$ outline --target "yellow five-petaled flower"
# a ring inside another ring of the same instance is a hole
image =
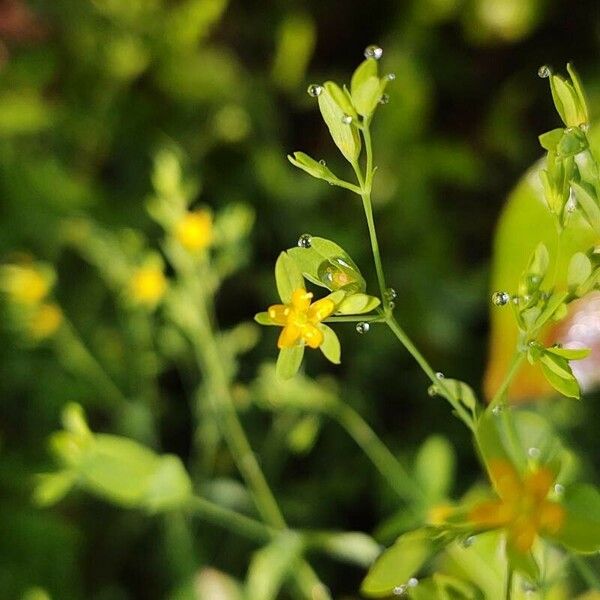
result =
[[[284,327],[278,339],[278,345],[280,349],[292,347],[297,344],[303,342],[310,347],[315,349],[322,345],[324,340],[324,334],[318,326],[321,322],[332,314],[335,309],[335,303],[327,297],[310,304],[314,295],[302,288],[298,288],[292,293],[291,302],[287,304],[272,305],[268,309],[268,314],[272,322]]]
[[[504,528],[507,533],[507,541],[509,546],[521,553],[526,553],[531,549],[538,534],[558,534],[564,521],[565,511],[561,505],[547,498],[555,479],[555,474],[547,467],[541,467],[521,478],[515,469],[508,461],[497,459],[491,461],[489,465],[490,475],[500,500],[485,501],[474,507],[470,513],[470,520],[478,527],[485,529]]]

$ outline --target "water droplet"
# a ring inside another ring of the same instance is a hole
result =
[[[394,73],[389,73],[385,75],[385,79],[389,81],[394,81],[396,78],[396,74]]]
[[[512,303],[516,305],[518,305],[520,303],[521,299],[519,296],[513,296],[512,299]]]
[[[345,114],[342,117],[342,123],[348,125],[352,123],[353,119],[351,115]]]
[[[435,397],[437,394],[438,396],[438,390],[436,386],[435,385],[431,385],[428,389],[428,395],[431,397]]]
[[[307,89],[307,93],[312,97],[317,97],[322,93],[324,88],[321,85],[317,84],[310,84]]]
[[[415,587],[419,584],[419,580],[415,577],[411,577],[407,582],[407,586],[410,588],[414,588]]]
[[[533,593],[537,591],[537,586],[532,582],[528,580],[522,580],[521,587],[523,592],[527,594],[529,594]]]
[[[307,249],[311,247],[312,243],[312,237],[310,234],[306,233],[300,236],[297,242],[298,247]]]
[[[590,128],[590,124],[586,122],[587,123],[581,123],[579,126],[580,129],[585,133],[587,133],[588,132]]]
[[[444,373],[440,372],[437,372],[435,375],[437,379],[441,380],[445,378],[445,377]]]
[[[326,166],[326,161],[323,159],[322,159],[318,161],[320,165],[325,166]]]
[[[541,78],[549,78],[552,73],[551,68],[547,65],[543,65],[539,67],[538,72],[538,76]]]
[[[393,595],[397,596],[401,596],[405,594],[407,590],[407,588],[406,584],[401,584],[403,585],[396,586],[393,590]]]
[[[492,414],[493,414],[496,416],[500,415],[502,413],[503,409],[504,408],[500,405],[496,405],[492,410]]]
[[[383,49],[377,45],[373,44],[365,47],[364,54],[365,58],[373,58],[378,61],[383,55]]]
[[[464,548],[468,548],[472,546],[475,541],[475,536],[471,535],[467,537],[462,541],[462,545]]]
[[[527,452],[528,456],[533,459],[537,459],[540,458],[541,454],[541,450],[539,448],[535,447],[530,447]]]
[[[397,298],[398,294],[394,288],[388,288],[385,292],[385,299],[389,302],[393,301]]]
[[[492,294],[492,303],[496,306],[503,306],[507,304],[510,300],[510,294],[504,291],[497,291]]]
[[[367,322],[362,321],[357,323],[355,328],[358,334],[365,334],[370,330],[370,326],[368,322]]]
[[[393,310],[395,307],[395,303],[390,301],[387,305],[390,310]]]
[[[380,98],[378,103],[384,105],[389,103],[390,99],[389,95],[384,93]]]
[[[563,485],[558,483],[556,485],[555,483],[554,490],[555,494],[559,495],[559,496],[563,494],[565,489]]]

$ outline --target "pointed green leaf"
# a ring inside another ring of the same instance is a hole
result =
[[[580,360],[585,358],[590,355],[591,350],[588,348],[565,348],[557,346],[551,346],[553,347],[546,348],[545,351],[547,353],[553,354],[557,356],[562,357],[568,360]]]
[[[428,501],[432,503],[441,501],[449,495],[454,478],[456,459],[454,450],[446,438],[434,435],[426,439],[420,448],[415,461],[415,475],[427,497]]]
[[[356,293],[345,296],[346,297],[337,308],[336,312],[342,314],[353,315],[364,314],[372,311],[380,305],[381,303],[380,299],[363,293]]]
[[[346,159],[351,163],[355,163],[360,153],[361,147],[360,137],[358,131],[354,125],[344,123],[343,120],[347,112],[339,106],[337,100],[345,96],[343,92],[337,85],[332,82],[325,82],[323,91],[318,97],[319,107],[324,120],[329,130],[334,142]],[[332,89],[336,95],[335,100],[331,93]]]
[[[272,542],[255,553],[249,567],[246,586],[246,598],[254,600],[275,600],[278,596],[281,587],[289,575],[293,573],[302,552],[302,540],[297,534],[290,532],[280,533]]]
[[[283,379],[288,379],[294,376],[300,367],[304,353],[304,345],[299,344],[290,348],[285,348],[281,349],[277,360],[276,371],[278,378]]]
[[[398,539],[394,545],[383,552],[370,569],[361,586],[361,593],[368,597],[382,598],[392,595],[394,588],[408,581],[411,577],[415,576],[424,564],[438,550],[438,543],[432,539],[432,532],[427,529],[421,529],[404,534]]]
[[[583,252],[578,252],[573,255],[569,264],[567,281],[569,288],[573,289],[576,288],[582,284],[591,276],[592,270],[592,265],[590,260]]]
[[[581,185],[576,182],[571,182],[571,186],[575,192],[577,200],[582,209],[587,221],[597,235],[600,235],[600,207],[599,207],[595,197]]]
[[[337,179],[335,175],[330,170],[326,165],[314,159],[308,155],[302,152],[294,152],[293,155],[288,155],[288,160],[295,166],[301,169],[316,178],[328,181],[332,181]]]
[[[281,299],[284,304],[290,304],[292,297],[292,293],[297,289],[304,288],[304,281],[302,275],[295,262],[286,252],[282,252],[278,258],[275,267],[275,275],[278,292]]]
[[[268,313],[268,312],[265,311],[257,313],[254,317],[254,320],[261,325],[268,326],[276,326],[277,324],[272,321]]]
[[[567,397],[580,399],[580,390],[579,385],[570,368],[567,361],[561,357],[544,354],[540,360],[540,365],[544,376],[550,385],[557,391]]]
[[[360,532],[338,532],[319,535],[316,546],[325,551],[330,555],[339,560],[364,567],[369,567],[377,557],[381,554],[382,548],[371,536]]]
[[[557,128],[540,135],[538,139],[539,139],[540,145],[545,149],[549,151],[555,152],[558,145],[564,134],[564,128]]]
[[[75,482],[76,476],[75,471],[65,470],[54,473],[41,474],[37,478],[37,482],[34,489],[33,498],[34,502],[39,506],[45,507],[53,505],[60,501],[70,490]]]
[[[320,324],[319,328],[324,335],[324,340],[320,348],[324,356],[331,362],[335,364],[340,364],[341,349],[339,340],[333,329],[324,324]]]

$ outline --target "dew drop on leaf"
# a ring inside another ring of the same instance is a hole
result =
[[[503,291],[495,291],[492,296],[492,303],[496,306],[503,306],[507,304],[510,300],[510,296],[507,292]]]
[[[543,65],[539,67],[538,72],[538,76],[541,78],[548,78],[553,73],[548,65]]]
[[[383,55],[383,49],[377,45],[373,44],[365,47],[364,54],[365,58],[373,58],[378,61]]]
[[[322,86],[318,84],[310,84],[307,89],[307,93],[312,97],[318,97],[323,91],[323,86]]]
[[[305,248],[306,249],[311,247],[312,243],[312,237],[310,234],[306,233],[300,236],[297,242],[297,246],[301,248]]]

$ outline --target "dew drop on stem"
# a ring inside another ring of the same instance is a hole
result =
[[[441,380],[445,378],[445,377],[444,373],[440,372],[436,372],[436,374],[435,375],[438,380]]]
[[[341,119],[343,124],[349,125],[352,123],[353,119],[351,115],[345,114],[344,114]]]
[[[385,93],[380,97],[379,102],[379,104],[385,105],[389,103],[390,99],[389,95]]]
[[[326,161],[323,159],[321,159],[318,161],[320,165],[325,166],[326,166]]]
[[[537,459],[540,458],[541,454],[541,450],[539,448],[535,447],[530,447],[527,452],[528,456],[533,459]]]

